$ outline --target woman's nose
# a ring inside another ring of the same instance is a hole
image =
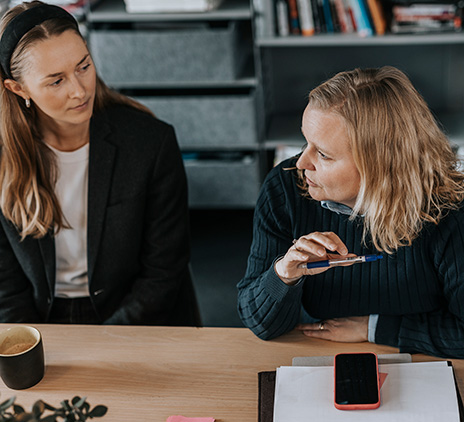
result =
[[[74,78],[71,80],[70,95],[73,98],[83,98],[85,94],[85,90],[78,78]]]
[[[313,164],[313,162],[310,155],[310,152],[307,147],[300,156],[298,160],[297,159],[296,167],[301,170],[307,169],[308,170],[314,170],[315,168]]]

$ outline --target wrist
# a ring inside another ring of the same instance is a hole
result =
[[[292,286],[298,283],[298,282],[301,278],[301,276],[295,277],[285,277],[284,273],[286,272],[282,271],[281,264],[282,266],[281,261],[282,261],[284,257],[280,257],[275,261],[274,266],[274,271],[279,278],[286,284]]]

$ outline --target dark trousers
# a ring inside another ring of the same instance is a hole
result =
[[[98,317],[89,298],[87,296],[82,298],[55,298],[53,304],[49,320],[47,321],[50,323],[65,324],[101,324],[102,322]]]

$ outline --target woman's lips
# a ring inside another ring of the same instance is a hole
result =
[[[306,181],[308,185],[308,186],[313,187],[318,187],[318,185],[316,184],[308,178],[306,176]]]
[[[72,110],[81,110],[86,108],[88,104],[88,101],[85,101],[85,102],[77,106],[72,108]]]

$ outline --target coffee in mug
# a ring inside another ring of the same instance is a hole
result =
[[[35,327],[17,325],[0,331],[0,375],[6,385],[13,389],[23,389],[31,387],[36,384],[43,378],[45,365],[42,338],[40,333]]]

